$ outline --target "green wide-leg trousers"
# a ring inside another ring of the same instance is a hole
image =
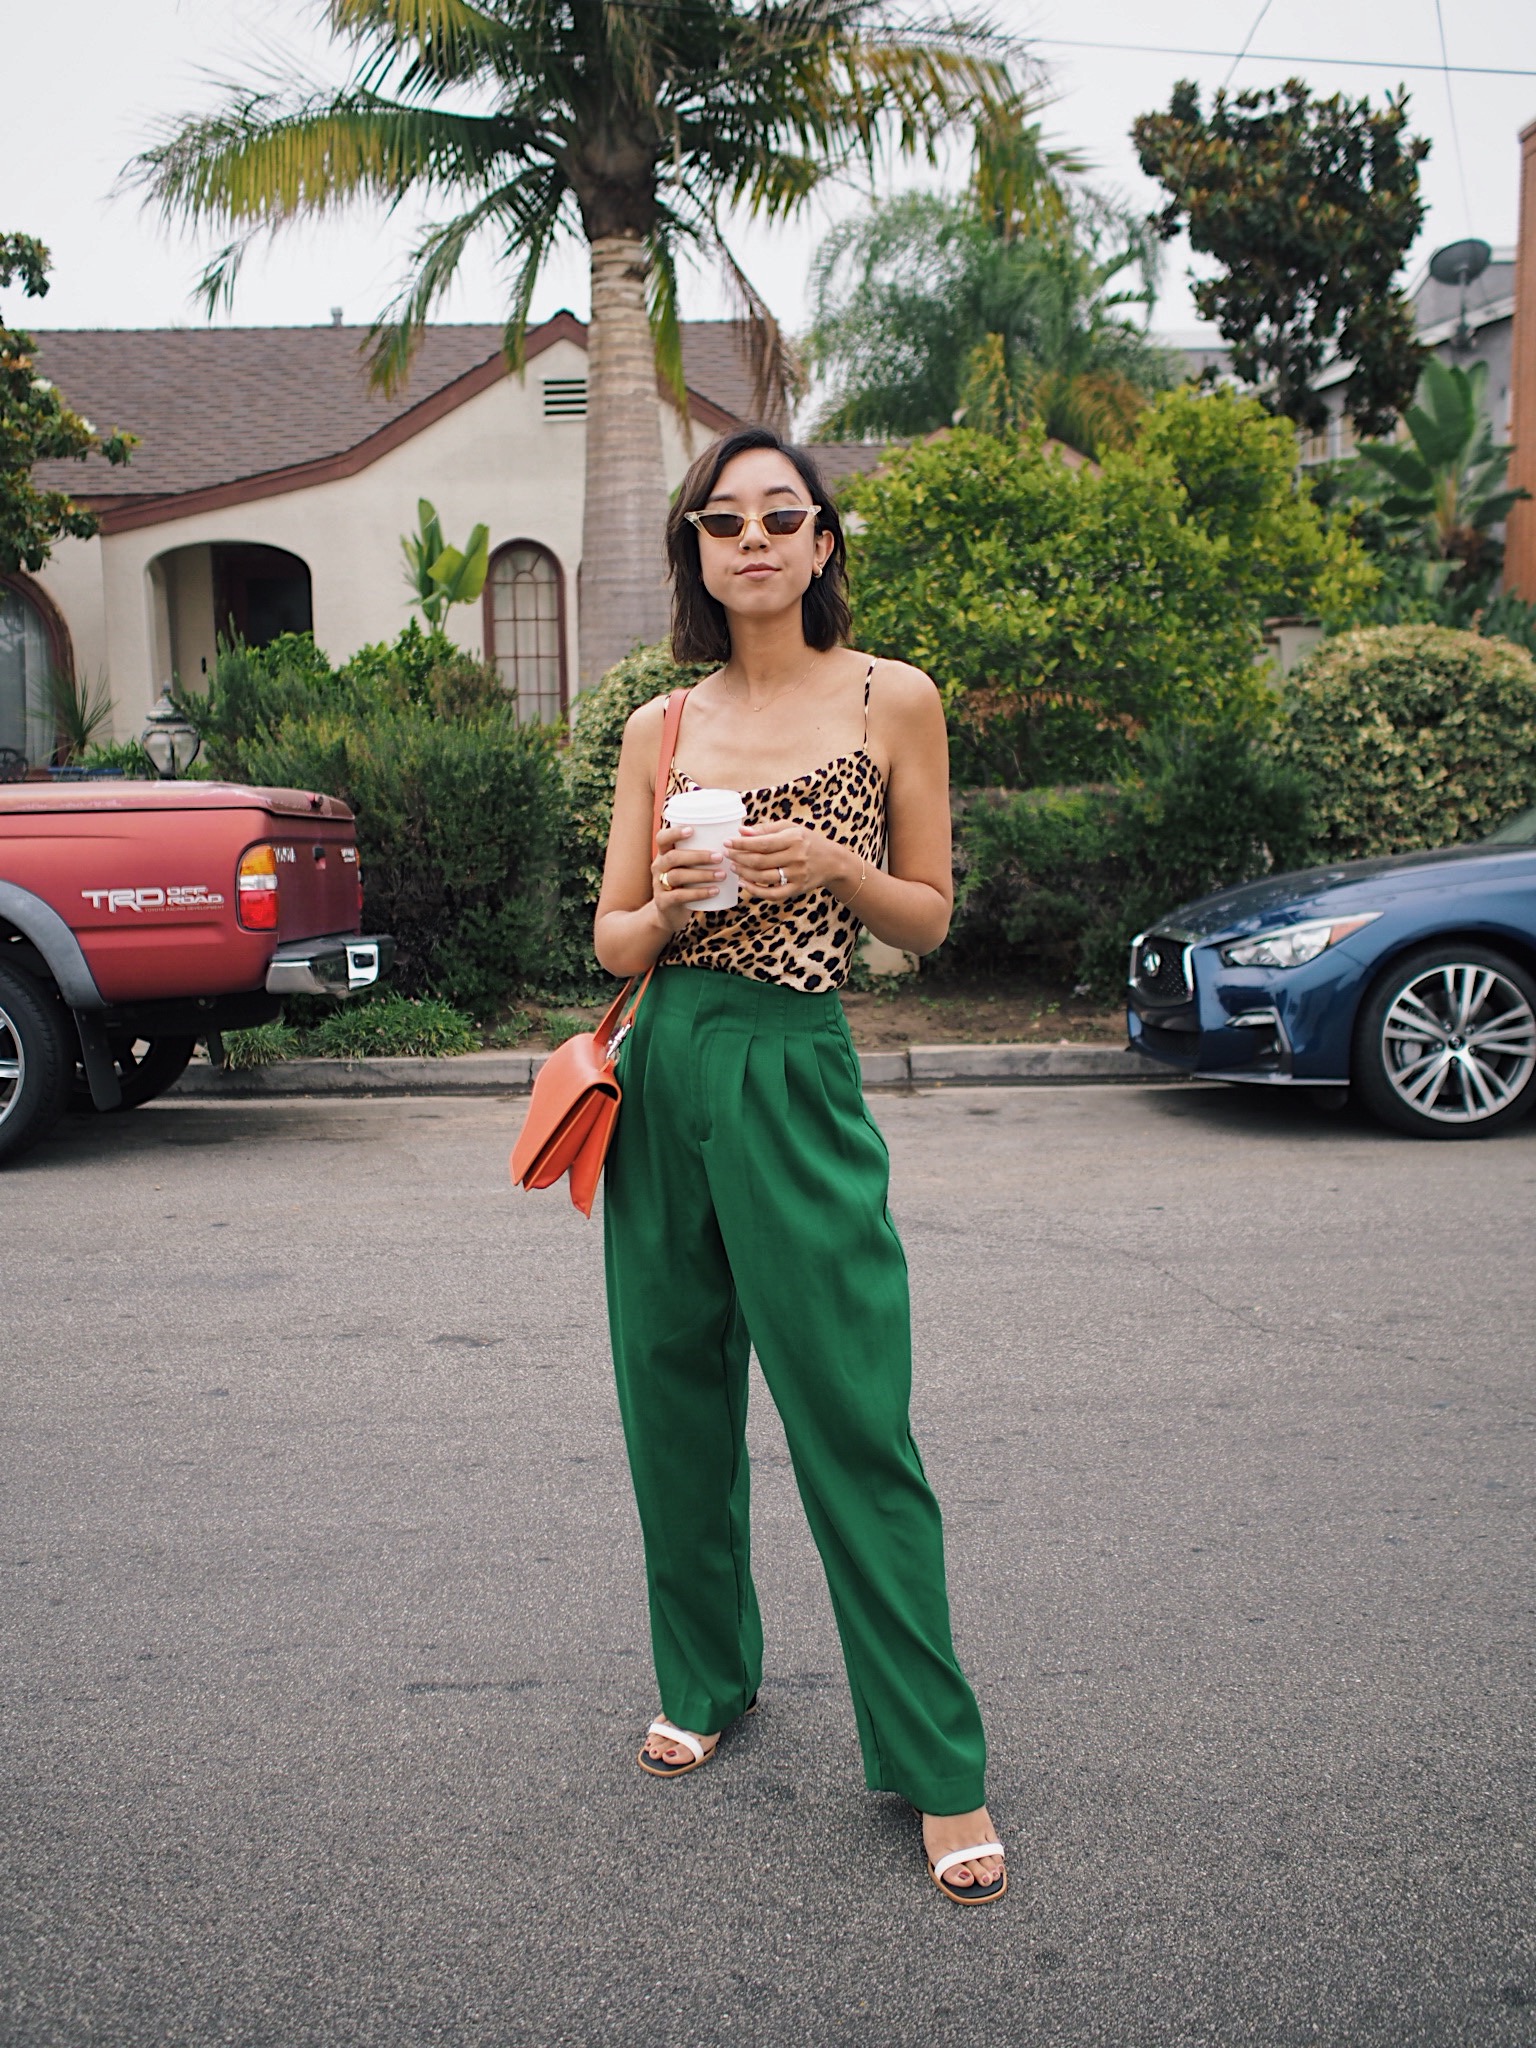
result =
[[[905,1255],[887,1209],[888,1153],[863,1101],[858,1064],[836,992],[806,993],[717,971],[672,966],[656,972],[620,1061],[623,1101],[606,1171],[604,1209],[608,1301],[620,1407],[644,1540],[654,1656],[664,1714],[680,1727],[712,1733],[741,1715],[761,1682],[763,1634],[750,1568],[747,1367],[752,1346],[781,1417],[803,1503],[825,1569],[848,1672],[869,1787],[901,1794],[926,1813],[963,1813],[984,1804],[985,1743],[978,1708],[952,1650],[939,1511],[910,1432],[911,1332]]]

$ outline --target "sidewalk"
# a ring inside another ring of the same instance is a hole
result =
[[[328,1095],[525,1095],[547,1054],[489,1051],[448,1058],[384,1058],[354,1061],[303,1059],[231,1072],[216,1072],[199,1057],[169,1092],[173,1096],[232,1099]],[[1068,1043],[1055,1045],[1022,1044],[913,1046],[900,1050],[860,1054],[865,1089],[901,1089],[948,1085],[1049,1085],[1095,1083],[1178,1083],[1184,1077],[1125,1047]]]

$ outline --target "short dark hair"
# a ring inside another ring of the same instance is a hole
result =
[[[677,662],[726,662],[732,649],[726,609],[709,593],[702,578],[697,532],[685,514],[705,508],[726,465],[741,453],[764,448],[781,454],[794,466],[811,497],[822,508],[816,518],[816,533],[831,533],[834,544],[821,575],[812,579],[802,598],[802,624],[806,643],[821,652],[846,642],[850,627],[844,530],[829,488],[810,454],[765,426],[742,428],[718,440],[694,461],[679,488],[666,524],[666,546],[673,589],[672,652]]]

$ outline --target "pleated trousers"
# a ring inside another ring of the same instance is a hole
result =
[[[910,1432],[911,1322],[905,1255],[887,1208],[889,1155],[863,1100],[858,1063],[836,992],[808,993],[723,972],[674,966],[657,970],[619,1059],[623,1101],[605,1175],[604,1220],[608,1303],[619,1400],[644,1542],[653,1650],[663,1713],[677,1725],[709,1734],[739,1717],[762,1681],[763,1631],[750,1565],[747,1369],[753,1347],[783,1424],[800,1494],[825,1571],[848,1674],[868,1786],[901,1794],[926,1813],[963,1813],[984,1804],[985,1743],[978,1708],[952,1649],[940,1513]]]

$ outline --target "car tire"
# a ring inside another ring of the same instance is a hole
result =
[[[67,1013],[53,992],[24,972],[0,964],[0,1162],[17,1158],[45,1137],[65,1112],[74,1070],[73,1029]]]
[[[1526,967],[1497,950],[1476,944],[1450,942],[1424,946],[1396,961],[1377,981],[1360,1012],[1353,1042],[1352,1082],[1365,1105],[1382,1124],[1416,1136],[1447,1139],[1489,1136],[1507,1128],[1536,1106],[1536,980]]]
[[[183,1074],[197,1043],[194,1037],[176,1036],[139,1039],[130,1031],[110,1031],[107,1040],[119,1078],[122,1096],[115,1110],[127,1110],[138,1107],[163,1093]],[[88,1082],[77,1065],[71,1105],[76,1111],[90,1112],[94,1107]]]

